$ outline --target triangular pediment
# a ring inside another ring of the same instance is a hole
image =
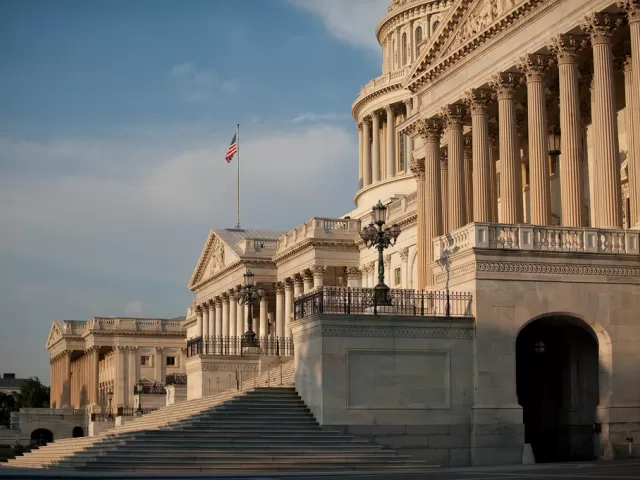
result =
[[[58,339],[62,338],[62,334],[55,322],[53,322],[49,333],[48,338],[46,345],[47,349],[48,348],[54,344]]]
[[[238,256],[233,253],[233,249],[228,245],[211,230],[203,248],[195,268],[187,287],[191,289],[196,285],[202,281],[214,275],[228,265],[238,260]]]
[[[448,11],[439,28],[427,44],[424,51],[414,65],[407,77],[410,83],[411,79],[416,78],[425,70],[469,42],[483,34],[511,13],[533,0],[457,0]]]

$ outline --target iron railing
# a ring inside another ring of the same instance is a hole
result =
[[[115,416],[137,416],[141,410],[135,407],[118,407]],[[143,414],[147,414],[153,412],[159,408],[143,408],[142,411]]]
[[[297,320],[313,314],[335,314],[339,315],[382,314],[409,316],[472,317],[471,306],[472,297],[471,293],[449,292],[436,292],[402,289],[390,289],[384,299],[372,288],[321,287],[323,288],[298,298],[294,305],[294,319]]]
[[[173,373],[168,375],[167,374],[165,383],[168,387],[168,385],[186,385],[187,383],[187,375],[183,373]]]
[[[259,352],[249,351],[245,350],[245,340],[243,336],[228,337],[209,336],[205,337],[198,337],[188,340],[187,345],[187,356],[189,357],[200,354],[225,356],[226,355],[244,355],[277,356],[293,356],[294,350],[293,339],[284,337],[258,337],[255,339],[259,347]]]
[[[166,395],[166,390],[163,384],[154,384],[152,385],[142,385],[141,389],[139,385],[134,385],[134,396],[140,393],[145,394],[159,394]]]

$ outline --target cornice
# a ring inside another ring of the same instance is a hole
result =
[[[328,241],[315,239],[311,238],[291,247],[291,248],[278,255],[274,256],[272,260],[276,266],[280,263],[311,249],[327,251],[349,251],[358,252],[355,240],[341,239],[335,239]]]
[[[382,85],[378,88],[366,94],[362,97],[358,96],[352,106],[352,116],[356,121],[360,121],[359,117],[361,116],[360,112],[370,101],[387,93],[401,90],[405,90],[402,84],[406,76],[400,76],[394,80],[389,80],[389,82]],[[411,93],[407,89],[406,93],[408,98],[410,97]],[[399,99],[398,102],[406,100],[407,99]]]
[[[379,43],[382,47],[382,39],[388,35],[389,30],[416,18],[432,12],[436,13],[451,6],[454,3],[453,0],[422,0],[410,1],[410,2],[403,6],[398,7],[390,11],[380,20],[376,26],[376,37]]]

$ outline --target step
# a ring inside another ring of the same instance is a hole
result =
[[[397,451],[390,449],[386,449],[376,445],[370,445],[347,450],[343,448],[339,447],[332,448],[328,447],[316,448],[280,448],[266,449],[266,451],[219,451],[206,448],[196,449],[190,449],[185,451],[169,450],[162,451],[162,457],[173,457],[186,455],[206,456],[228,458],[245,457],[252,458],[256,458],[264,456],[273,457],[324,456],[379,455],[397,455]],[[151,457],[158,451],[150,448],[130,449],[116,449],[107,451],[125,455]],[[79,454],[86,455],[85,451]]]

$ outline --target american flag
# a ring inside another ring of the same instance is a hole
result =
[[[233,157],[237,152],[237,133],[236,133],[233,138],[226,154],[225,158],[228,164],[229,163],[230,163]]]

